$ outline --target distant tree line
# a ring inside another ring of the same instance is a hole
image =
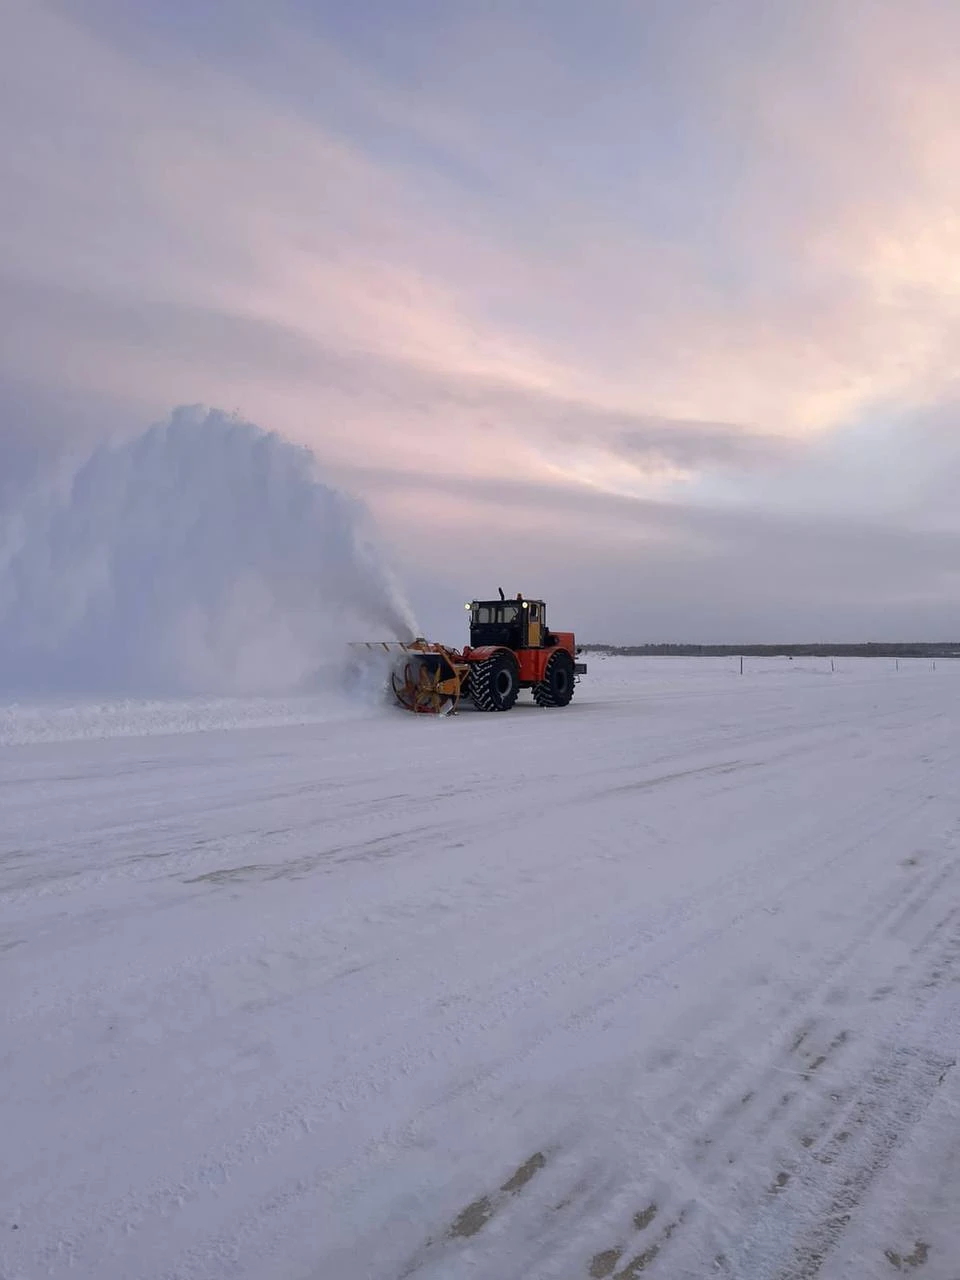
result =
[[[782,657],[895,657],[910,658],[960,657],[960,641],[954,642],[871,642],[840,644],[821,643],[776,645],[772,644],[720,645],[683,643],[630,645],[584,644],[579,646],[583,651],[627,656]]]

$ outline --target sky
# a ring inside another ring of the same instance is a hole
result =
[[[547,598],[550,620],[592,642],[960,639],[960,7],[951,0],[690,0],[369,0],[363,5],[292,1],[1,0],[0,18],[0,502],[11,502],[50,459],[113,434],[139,432],[185,403],[231,411],[314,451],[326,478],[368,504],[423,623],[433,638],[461,642],[464,599],[518,591]]]

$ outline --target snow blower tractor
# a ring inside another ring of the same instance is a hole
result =
[[[420,638],[409,642],[360,642],[355,648],[385,652],[391,659],[390,683],[398,705],[417,714],[448,714],[455,711],[462,697],[469,696],[474,706],[480,711],[507,711],[513,707],[521,689],[529,688],[539,707],[561,707],[570,704],[578,678],[587,672],[586,663],[579,662],[574,633],[553,631],[547,626],[545,602],[522,597],[506,598],[501,587],[498,600],[474,600],[465,605],[470,614],[470,644],[461,651]]]

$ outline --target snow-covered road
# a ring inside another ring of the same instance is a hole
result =
[[[824,662],[728,662],[594,658],[570,708],[434,720],[319,703],[5,710],[0,764],[0,1268],[2,1280],[465,1280],[734,1277],[738,1280],[860,1280],[916,1272],[919,1280],[959,1280],[960,1266],[960,663]]]

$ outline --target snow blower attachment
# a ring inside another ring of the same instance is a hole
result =
[[[390,657],[390,684],[398,704],[410,711],[420,714],[448,714],[455,709],[467,684],[468,667],[459,654],[439,644],[434,644],[419,638],[410,642],[358,642],[353,648],[376,652],[381,651]]]
[[[352,648],[385,653],[390,659],[390,684],[398,705],[418,714],[448,714],[456,710],[461,698],[469,694],[474,706],[481,711],[504,711],[512,708],[521,689],[530,688],[536,704],[542,707],[566,706],[571,701],[578,678],[587,672],[586,664],[575,661],[579,653],[573,633],[551,631],[546,624],[546,607],[542,600],[507,599],[501,588],[499,600],[473,601],[464,606],[470,613],[470,643],[462,652],[421,638],[411,641],[358,642]]]

